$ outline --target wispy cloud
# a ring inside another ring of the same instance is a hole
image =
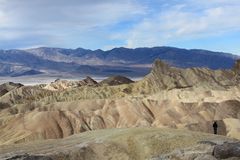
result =
[[[140,5],[136,4],[128,0],[118,1],[112,1],[108,0],[103,1],[93,0],[79,0],[81,1],[71,0],[67,1],[63,0],[33,0],[12,0],[10,1],[5,1],[0,8],[1,10],[9,20],[9,27],[31,27],[35,26],[36,28],[45,27],[57,27],[56,25],[60,25],[58,27],[65,26],[80,27],[94,27],[106,25],[114,23],[122,19],[126,19],[137,14],[142,13],[142,9]],[[37,26],[34,24],[38,24]]]
[[[42,36],[49,37],[55,39],[59,39],[59,37],[66,37],[73,36],[72,32],[74,31],[77,35],[81,36],[81,33],[86,32],[99,32],[97,31],[102,30],[98,28],[108,27],[120,21],[123,21],[135,18],[136,16],[144,14],[144,10],[142,6],[130,0],[116,1],[107,0],[103,1],[95,0],[79,0],[81,1],[71,0],[67,1],[63,0],[33,0],[14,0],[8,1],[0,0],[0,42],[4,42],[15,39],[24,38],[31,36],[37,39]],[[48,41],[49,45],[60,44],[54,42]],[[38,45],[37,43],[32,45]],[[0,47],[4,47],[3,45]]]
[[[161,45],[165,45],[173,41],[179,40],[190,39],[195,39],[201,37],[215,36],[221,34],[228,32],[240,31],[240,18],[236,15],[240,15],[240,1],[230,1],[219,0],[221,1],[210,2],[209,4],[204,1],[201,4],[194,1],[190,1],[183,3],[182,0],[180,4],[176,4],[172,6],[166,6],[162,12],[154,12],[156,13],[144,19],[133,27],[124,38],[127,37],[126,44],[129,47],[137,47],[145,45],[150,46]]]

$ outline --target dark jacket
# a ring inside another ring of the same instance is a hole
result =
[[[216,122],[213,123],[213,128],[217,128],[218,126]]]

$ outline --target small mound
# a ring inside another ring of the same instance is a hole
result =
[[[120,75],[116,76],[113,76],[106,79],[100,82],[101,85],[109,85],[111,86],[116,85],[127,84],[135,82],[130,79],[126,77],[122,76],[118,76]]]
[[[96,86],[98,83],[90,77],[86,77],[86,78],[80,81],[72,81],[57,79],[53,82],[49,84],[42,88],[54,91],[60,91],[71,88],[75,88],[83,86]]]
[[[8,92],[14,89],[22,87],[23,85],[19,83],[7,82],[8,83],[1,84],[0,87],[0,96],[2,96]]]

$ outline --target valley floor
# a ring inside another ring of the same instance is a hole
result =
[[[71,81],[75,81],[80,80],[86,78],[86,76],[72,76],[54,75],[36,75],[34,76],[26,76],[14,77],[10,77],[4,76],[6,77],[0,77],[0,84],[6,83],[9,82],[20,83],[24,85],[33,85],[44,84],[48,84],[55,81],[57,79],[62,79]],[[99,82],[107,78],[107,77],[96,76],[92,75],[91,77],[98,82]],[[142,77],[130,77],[132,80],[136,81],[142,79]]]

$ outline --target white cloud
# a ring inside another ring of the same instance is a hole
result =
[[[120,1],[104,0],[105,1],[95,0],[48,0],[0,0],[0,41],[5,41],[14,40],[14,38],[18,41],[20,37],[25,38],[30,36],[38,38],[42,36],[52,37],[54,39],[64,39],[64,35],[68,37],[73,35],[73,34],[81,36],[81,33],[86,32],[97,32],[100,30],[99,28],[107,27],[119,22],[132,19],[136,16],[144,14],[144,8],[140,5],[132,0],[124,0]],[[57,42],[50,42],[49,45],[53,45]],[[32,45],[39,45],[37,44],[29,44]]]
[[[13,23],[8,25],[11,27],[34,27],[38,28],[43,27],[60,27],[64,26],[79,27],[85,27],[89,28],[112,24],[118,22],[119,20],[131,18],[131,16],[135,16],[137,14],[143,14],[143,8],[139,5],[129,0],[116,1],[104,0],[106,1],[90,0],[78,0],[80,1],[72,0],[68,0],[67,2],[64,0],[26,0],[10,0],[12,1],[7,1],[0,7],[0,11],[5,13],[5,16]]]
[[[0,30],[6,27],[8,27],[9,21],[8,17],[5,13],[5,12],[0,9]],[[0,5],[1,7],[1,2],[3,1],[0,1]]]
[[[137,47],[167,45],[172,42],[177,41],[196,39],[200,37],[207,37],[224,34],[230,32],[239,31],[240,21],[240,0],[170,0],[151,1],[133,0],[123,0],[119,1],[115,0],[0,0],[0,48],[12,47],[12,46],[21,48],[46,44],[49,46],[70,47],[85,47],[109,49],[118,46]]]
[[[207,5],[206,1],[201,1],[203,7],[199,8],[199,3],[194,3],[197,1],[188,1],[184,5],[180,4],[166,8],[162,11],[149,16],[136,25],[132,30],[128,32],[126,43],[127,47],[153,46],[160,45],[165,45],[172,41],[195,38],[212,36],[226,33],[227,32],[239,31],[240,21],[239,14],[240,16],[240,1],[230,0],[226,1],[223,0],[219,1],[211,2]]]
[[[0,13],[0,24],[2,24],[6,23],[6,18],[3,12],[1,10]]]

